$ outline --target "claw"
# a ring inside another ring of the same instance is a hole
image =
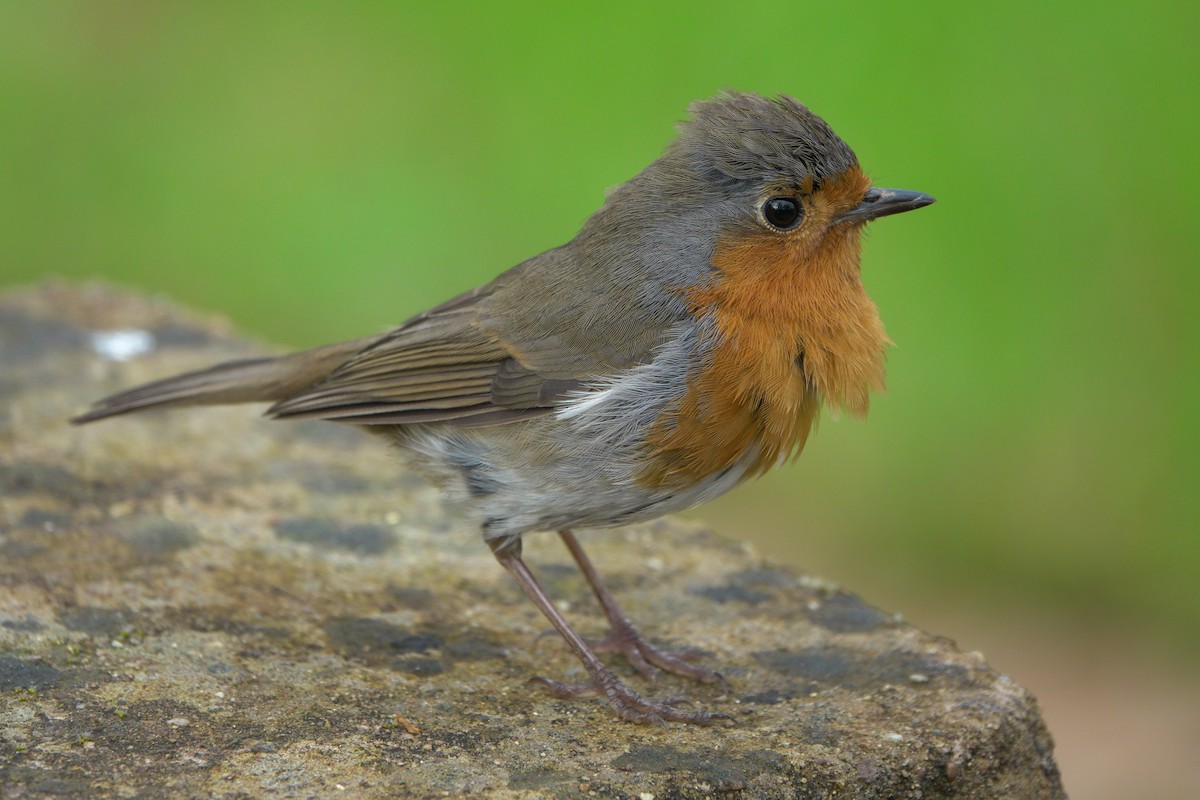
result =
[[[624,656],[640,675],[655,684],[660,670],[704,683],[725,682],[717,672],[690,663],[710,655],[704,651],[692,648],[681,650],[660,650],[645,640],[628,622],[622,625],[615,625],[608,636],[597,642],[588,642],[596,653],[618,653]]]
[[[551,628],[542,631],[534,637],[532,644],[535,648],[540,645],[543,641],[549,637],[557,637],[559,634],[555,629]]]
[[[712,654],[703,650],[692,648],[687,649],[667,651],[667,654],[676,659],[687,662],[696,662],[712,656]]]
[[[728,715],[700,710],[683,710],[678,707],[682,705],[695,706],[687,698],[673,697],[662,699],[645,698],[624,684],[609,671],[605,670],[596,675],[591,681],[580,683],[565,683],[539,676],[529,679],[526,685],[537,685],[543,687],[553,696],[560,699],[572,699],[602,695],[606,698],[610,706],[625,720],[641,724],[664,725],[671,722],[708,726],[721,722],[732,722],[733,718]]]

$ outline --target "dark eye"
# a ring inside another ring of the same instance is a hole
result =
[[[767,199],[762,207],[763,218],[773,227],[780,230],[788,230],[796,226],[802,217],[802,209],[799,202],[794,197],[780,196]]]

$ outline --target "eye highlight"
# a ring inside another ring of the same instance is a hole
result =
[[[788,196],[777,196],[767,199],[762,206],[762,214],[765,221],[772,227],[781,231],[789,230],[795,227],[803,217],[803,210],[798,200]]]

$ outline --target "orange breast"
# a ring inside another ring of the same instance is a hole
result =
[[[889,343],[876,307],[862,288],[859,267],[859,230],[849,225],[819,231],[810,240],[763,231],[720,242],[712,261],[720,278],[687,294],[694,314],[713,314],[721,339],[710,366],[693,378],[679,407],[663,413],[652,427],[648,440],[650,458],[640,480],[652,486],[686,486],[735,465],[749,452],[753,454],[746,476],[756,475],[801,451],[822,402],[860,417],[867,412],[870,393],[884,388],[884,351]]]

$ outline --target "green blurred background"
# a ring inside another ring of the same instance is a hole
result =
[[[894,337],[888,394],[876,401],[868,424],[827,418],[800,462],[695,513],[768,553],[845,582],[872,601],[986,652],[1039,693],[1058,737],[1068,791],[1104,765],[1075,766],[1069,700],[1056,701],[1051,676],[1109,658],[1131,659],[1138,680],[1175,681],[1200,653],[1200,403],[1196,219],[1200,219],[1197,10],[1188,4],[1007,3],[842,4],[628,3],[586,13],[562,4],[30,2],[0,2],[0,286],[59,276],[108,279],[223,312],[265,340],[301,347],[375,332],[569,238],[604,195],[660,153],[689,103],[726,87],[795,95],[823,115],[852,146],[878,184],[929,191],[939,205],[875,224],[865,250],[864,278]]]

